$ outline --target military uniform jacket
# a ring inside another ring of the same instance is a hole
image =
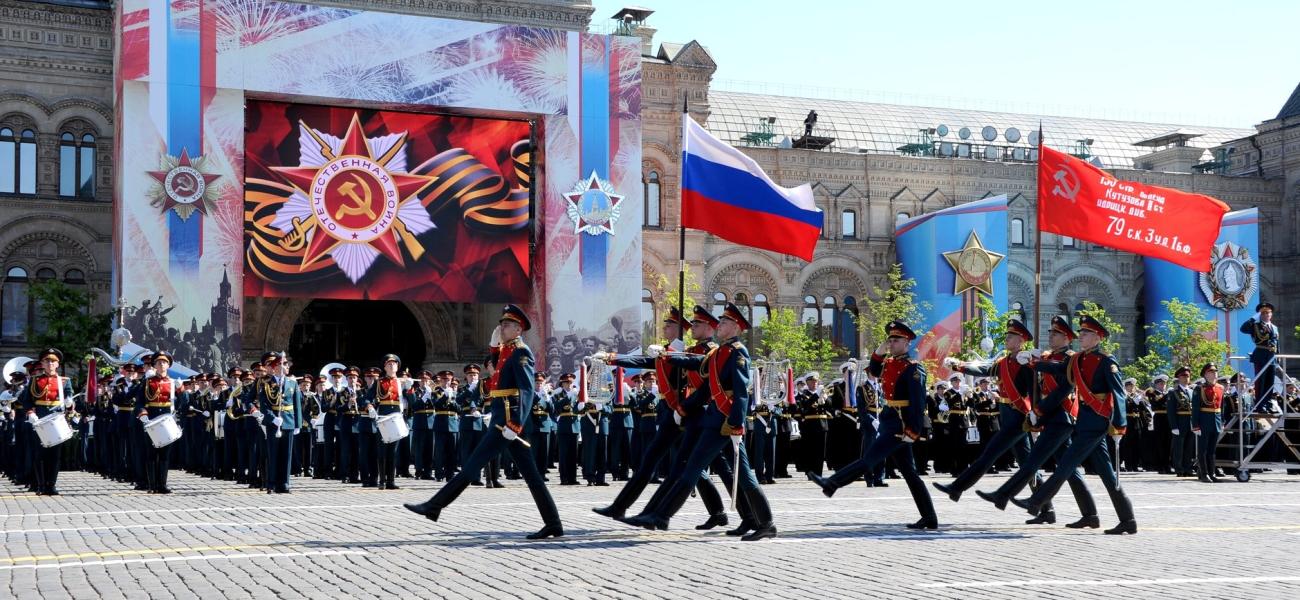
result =
[[[801,426],[804,430],[820,428],[824,430],[828,429],[829,407],[828,401],[823,397],[823,393],[809,389],[800,394],[796,394],[796,400],[800,408],[800,413],[802,417]]]
[[[1176,429],[1185,429],[1189,427],[1194,414],[1193,397],[1194,387],[1189,385],[1185,389],[1182,385],[1174,384],[1165,395],[1165,411],[1170,427]]]
[[[29,384],[23,387],[16,401],[17,412],[33,414],[39,419],[47,416],[52,412],[58,412],[63,410],[63,405],[60,399],[60,386],[62,390],[62,399],[71,399],[73,395],[70,378],[62,377],[57,381],[53,375],[42,375],[32,378]]]
[[[747,347],[737,338],[732,338],[712,349],[705,355],[692,354],[671,356],[670,361],[675,365],[698,372],[703,382],[701,388],[696,390],[688,404],[708,402],[700,427],[706,430],[720,431],[724,422],[735,431],[742,431],[746,424],[750,401],[749,388],[749,357]]]
[[[537,433],[546,434],[552,433],[556,431],[556,424],[553,418],[552,413],[554,409],[551,398],[539,394],[532,407],[530,418],[532,422],[533,431]]]
[[[661,402],[654,393],[647,390],[638,392],[637,400],[632,407],[636,416],[636,429],[643,433],[654,433],[659,425]],[[665,402],[662,411],[670,411]]]
[[[412,417],[412,429],[420,431],[431,431],[434,425],[435,413],[434,392],[421,382],[417,382],[411,387],[409,406]],[[459,415],[455,418],[459,421]]]
[[[1033,409],[1039,418],[1040,425],[1055,424],[1074,425],[1078,415],[1078,403],[1073,385],[1067,376],[1065,369],[1069,360],[1075,353],[1070,350],[1054,350],[1044,360],[1037,360],[1032,363],[1034,370],[1040,373],[1039,382],[1039,398]]]
[[[1251,336],[1256,346],[1250,356],[1251,360],[1257,363],[1266,362],[1277,353],[1279,342],[1279,331],[1276,324],[1258,321],[1252,317],[1242,324],[1240,332]]]
[[[749,431],[752,431],[754,435],[766,437],[777,433],[777,425],[772,408],[763,403],[759,403],[752,411],[749,417]]]
[[[179,383],[165,375],[155,375],[144,380],[135,390],[135,400],[134,413],[137,417],[143,414],[152,419],[164,414],[173,412],[178,398]]]
[[[608,364],[628,368],[654,370],[660,393],[664,398],[666,406],[657,410],[657,427],[676,426],[672,416],[673,411],[681,409],[683,416],[697,416],[702,412],[703,402],[693,404],[689,413],[686,406],[687,397],[693,387],[690,382],[691,377],[687,370],[673,363],[666,354],[655,358],[644,356],[616,356]],[[706,342],[698,342],[686,350],[690,353],[704,355],[714,346]],[[699,378],[697,374],[695,378],[699,383]]]
[[[915,440],[919,438],[925,426],[926,395],[925,388],[926,375],[924,366],[906,354],[888,357],[873,353],[868,366],[869,372],[880,380],[886,407],[881,414],[878,430],[880,435],[904,435]]]
[[[458,390],[456,401],[457,410],[460,416],[459,426],[461,431],[482,431],[484,427],[481,411],[480,385],[467,386]],[[474,413],[480,413],[478,417]]]
[[[608,405],[601,405],[589,402],[584,404],[581,410],[582,416],[580,420],[581,432],[584,439],[592,439],[598,435],[608,435],[610,431],[609,424],[610,409]]]
[[[553,397],[553,405],[557,420],[557,431],[562,435],[575,435],[581,433],[581,424],[579,420],[583,417],[577,412],[575,397],[569,392],[562,389],[556,392]]]
[[[279,429],[290,431],[301,428],[304,413],[303,395],[296,379],[286,376],[277,377],[267,376],[255,382],[255,392],[258,406],[262,416],[262,425],[268,426],[273,425],[274,417],[279,416],[283,419]]]
[[[524,433],[531,422],[527,417],[531,412],[536,392],[534,388],[535,360],[531,350],[519,337],[502,344],[497,363],[497,370],[489,384],[492,401],[492,423],[507,425]]]
[[[1068,382],[1074,385],[1079,405],[1088,407],[1092,412],[1107,420],[1113,428],[1122,429],[1126,427],[1127,420],[1125,395],[1118,366],[1111,356],[1102,352],[1098,347],[1091,350],[1083,351],[1074,354],[1064,363],[1044,362],[1047,371],[1066,374]]]
[[[440,433],[458,433],[460,429],[460,411],[455,395],[445,388],[437,387],[432,392],[432,402],[434,410],[433,431]]]
[[[979,377],[996,377],[998,384],[998,396],[999,412],[1014,410],[1025,416],[1032,408],[1033,400],[1034,370],[1029,366],[1019,364],[1012,355],[1006,355],[986,366],[977,367],[967,366],[959,370],[963,373]]]
[[[1203,384],[1194,388],[1192,405],[1194,417],[1199,423],[1200,417],[1210,417],[1219,418],[1223,409],[1225,394],[1223,386],[1216,384]]]

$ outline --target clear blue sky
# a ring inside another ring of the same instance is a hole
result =
[[[1083,2],[976,1],[708,0],[594,0],[593,26],[603,28],[618,8],[634,3],[657,11],[646,22],[658,30],[654,43],[700,41],[719,63],[714,86],[732,90],[990,110],[1248,128],[1275,115],[1300,80],[1300,1],[1094,0]]]

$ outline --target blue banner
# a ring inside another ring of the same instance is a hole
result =
[[[1254,307],[1259,301],[1259,267],[1257,261],[1259,244],[1258,210],[1253,208],[1229,213],[1224,218],[1211,257],[1212,267],[1209,273],[1198,273],[1162,260],[1144,258],[1146,324],[1155,324],[1171,317],[1163,302],[1172,299],[1194,304],[1201,308],[1205,317],[1217,321],[1217,338],[1230,344],[1232,356],[1249,355],[1254,346],[1248,335],[1239,333],[1241,325],[1254,314]],[[1232,367],[1253,376],[1253,369],[1248,361],[1235,361]]]
[[[896,228],[897,255],[904,276],[915,280],[915,300],[922,310],[921,323],[908,324],[922,337],[916,348],[918,360],[937,360],[960,352],[963,332],[962,322],[978,317],[977,301],[980,294],[990,296],[999,312],[1007,309],[1008,238],[1007,196],[1000,195],[911,218],[898,224]]]

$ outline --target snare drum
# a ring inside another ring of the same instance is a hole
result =
[[[33,427],[37,434],[42,447],[49,448],[59,445],[72,438],[73,432],[63,413],[59,412],[54,412],[36,421]]]
[[[391,414],[382,416],[377,420],[377,424],[381,438],[383,443],[394,443],[404,438],[409,434],[409,430],[401,413],[393,413]]]
[[[179,439],[182,435],[182,431],[176,421],[174,417],[173,413],[166,413],[156,418],[149,421],[144,424],[144,428],[155,448],[162,448],[167,446]]]

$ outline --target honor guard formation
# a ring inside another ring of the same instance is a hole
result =
[[[1013,505],[1027,511],[1029,524],[1054,525],[1056,495],[1067,484],[1082,517],[1065,527],[1098,529],[1103,526],[1088,480],[1098,478],[1118,517],[1106,534],[1137,534],[1139,524],[1119,473],[1149,471],[1211,483],[1221,481],[1215,453],[1226,419],[1243,412],[1255,423],[1300,410],[1296,386],[1271,362],[1280,340],[1272,303],[1262,303],[1240,330],[1256,343],[1250,358],[1260,376],[1223,378],[1220,364],[1184,365],[1141,390],[1100,347],[1109,332],[1089,316],[1052,318],[1041,349],[1029,350],[1036,334],[1018,319],[1007,322],[1002,352],[989,361],[943,360],[953,376],[930,386],[926,368],[910,352],[919,335],[903,322],[888,323],[886,341],[861,365],[850,359],[828,384],[814,371],[759,395],[753,360],[741,337],[751,324],[739,308],[728,303],[717,316],[696,305],[688,317],[674,308],[662,323],[662,344],[633,355],[593,350],[577,372],[547,377],[522,335],[532,327],[522,308],[507,304],[481,364],[466,364],[460,371],[414,372],[392,353],[367,368],[330,362],[316,374],[296,374],[286,354],[270,351],[253,364],[176,380],[168,352],[149,353],[75,386],[56,347],[9,361],[0,400],[0,464],[11,481],[37,495],[58,495],[57,478],[62,469],[87,470],[145,493],[168,494],[171,468],[278,494],[291,493],[293,477],[327,479],[368,488],[398,491],[400,478],[445,482],[433,497],[405,507],[433,521],[469,487],[501,488],[503,478],[526,483],[544,525],[529,540],[564,536],[563,524],[547,485],[602,487],[624,482],[610,502],[591,510],[616,522],[663,531],[691,497],[698,497],[707,516],[695,530],[729,527],[725,534],[753,542],[778,535],[763,486],[802,473],[829,497],[855,482],[878,488],[902,478],[920,516],[908,529],[936,530],[941,522],[924,475],[941,494],[956,503],[988,473],[1008,473],[1011,477],[974,493],[1001,511]],[[1284,449],[1278,444],[1258,451],[1280,457]],[[653,493],[633,511],[652,483]],[[728,506],[741,518],[733,526]]]

